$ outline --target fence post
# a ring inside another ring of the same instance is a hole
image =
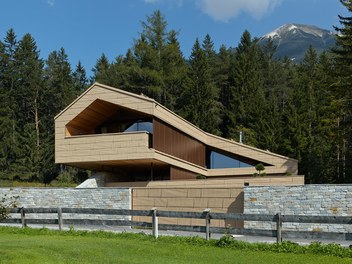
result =
[[[156,238],[158,238],[158,223],[157,210],[156,208],[152,208],[152,235]]]
[[[58,225],[60,232],[62,229],[63,225],[62,210],[60,206],[57,210],[58,214]]]
[[[21,215],[21,218],[22,228],[25,228],[27,226],[26,223],[25,214],[24,207],[22,207],[20,211]]]
[[[210,232],[210,213],[211,209],[207,208],[204,211],[205,215],[206,213],[205,220],[205,226],[206,236],[206,240],[209,240],[211,235]]]
[[[277,228],[277,243],[281,243],[282,241],[282,218],[281,213],[277,213],[277,220],[276,218],[277,222],[276,220]]]

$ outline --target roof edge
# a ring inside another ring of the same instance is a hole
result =
[[[204,134],[205,138],[205,144],[208,145],[207,140],[207,138],[211,137],[219,139],[236,145],[250,149],[256,151],[274,156],[288,160],[298,161],[298,160],[272,152],[264,150],[254,147],[232,140],[221,137],[207,132],[203,130],[187,120],[177,114],[169,109],[158,102],[154,101],[157,106],[162,108],[183,121],[197,130]]]
[[[117,92],[130,96],[147,101],[154,103],[158,103],[153,99],[146,96],[140,95],[139,95],[116,88],[106,85],[96,82],[93,84],[88,88],[72,102],[59,113],[54,117],[54,121],[55,120],[65,112],[81,98],[91,90],[95,87],[99,86],[99,87]]]
[[[179,115],[166,107],[158,102],[156,101],[154,101],[155,105],[163,109],[179,119],[186,123],[190,126],[204,134],[205,137],[207,137],[207,132],[206,132],[200,128],[184,118]],[[168,123],[164,120],[163,120],[164,122]],[[174,126],[173,125],[169,123],[170,125]],[[197,139],[197,140],[201,141],[198,139]],[[205,143],[207,142],[202,142]]]
[[[144,95],[140,95],[120,89],[116,88],[96,82],[88,88],[70,104],[66,107],[58,114],[54,118],[55,121],[59,117],[65,112],[81,98],[91,90],[95,87],[99,87],[124,94],[130,96],[149,102],[154,103],[154,107],[158,106],[176,117],[184,122],[188,125],[202,133],[205,137],[205,142],[204,142],[207,146],[207,138],[211,137],[240,146],[256,151],[267,154],[284,159],[288,160],[299,161],[279,154],[264,150],[254,147],[232,140],[228,139],[206,132],[200,128],[190,122],[169,109],[153,99],[148,97]]]
[[[219,136],[214,135],[207,132],[203,132],[208,136],[206,137],[211,137],[219,139],[230,143],[239,146],[256,151],[270,155],[288,160],[298,161],[298,160],[285,156],[266,150],[261,149],[251,146],[229,139],[224,138]]]

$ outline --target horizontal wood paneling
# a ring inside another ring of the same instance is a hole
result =
[[[98,162],[112,160],[123,160],[143,158],[150,158],[153,153],[153,151],[149,149],[149,137],[147,133],[141,132],[134,133],[106,134],[83,136],[79,136],[67,138],[63,140],[56,140],[55,157],[56,163],[60,163],[89,162],[87,161]]]
[[[156,207],[159,212],[164,211],[193,212],[202,212],[207,208],[211,208],[211,213],[243,213],[244,195],[243,188],[200,188],[196,189],[192,188],[164,188],[134,188],[132,192],[132,206],[133,210],[149,210]],[[170,218],[159,217],[159,223],[162,224],[195,225],[204,225],[204,219],[200,219]],[[243,221],[223,220],[213,219],[210,224],[214,227],[243,227]],[[134,216],[132,220],[139,221],[144,221],[149,222],[150,218]]]

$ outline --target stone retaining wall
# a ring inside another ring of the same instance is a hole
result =
[[[129,188],[89,188],[85,189],[67,188],[0,188],[0,198],[6,194],[8,198],[18,196],[17,203],[19,207],[35,207],[54,208],[58,207],[75,208],[89,208],[112,209],[131,209],[131,192]],[[130,219],[130,216],[108,216],[104,219]],[[75,215],[74,218],[87,218],[87,215]],[[27,215],[31,218],[40,218],[40,215]],[[64,217],[69,218],[74,216],[70,214],[64,214]],[[89,216],[89,218],[96,218],[100,216]],[[55,218],[55,215],[45,215]]]
[[[321,216],[325,215],[330,216],[352,216],[352,185],[306,185],[302,186],[296,186],[276,187],[272,186],[260,187],[245,187],[244,192],[244,213],[253,214],[274,214],[278,213],[290,215],[316,215]],[[345,233],[352,232],[352,225],[318,224],[283,223],[283,230],[290,230],[328,232],[341,232]],[[276,229],[276,224],[267,222],[247,222],[244,223],[246,228],[271,229]]]
[[[60,207],[83,208],[128,209],[137,209],[150,210],[153,206],[160,210],[185,211],[202,211],[206,208],[211,208],[213,212],[225,212],[259,214],[274,214],[279,213],[289,215],[303,215],[352,216],[352,185],[307,185],[303,186],[271,186],[253,187],[235,188],[134,188],[132,196],[131,188],[89,188],[85,189],[67,188],[0,188],[0,198],[7,194],[7,196],[19,196],[18,207],[44,207],[51,208]],[[283,230],[327,232],[352,232],[352,225],[283,223]],[[189,225],[203,224],[204,221],[187,219],[165,219],[158,221],[162,223]],[[246,221],[243,227],[261,229],[276,229],[275,223],[265,222],[250,222]],[[227,226],[242,227],[242,222],[234,223],[212,220],[212,226]],[[93,216],[64,214],[64,218],[78,217],[87,218],[97,218],[102,219],[100,215]],[[106,219],[131,219],[131,216],[106,216]],[[150,218],[135,217],[135,220],[149,221]],[[39,215],[27,215],[31,218],[42,217]]]

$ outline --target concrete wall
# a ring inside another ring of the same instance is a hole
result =
[[[6,194],[7,197],[18,196],[18,207],[36,207],[53,208],[57,207],[76,208],[90,208],[113,209],[131,209],[131,191],[127,188],[89,188],[85,189],[65,188],[0,188],[0,198]],[[127,217],[114,217],[117,219],[130,219]],[[37,215],[32,215],[28,217],[35,218],[40,217]],[[72,217],[72,215],[64,215],[64,217]],[[86,217],[83,214],[82,217]],[[113,217],[108,219],[114,219]]]
[[[243,213],[243,188],[167,188],[134,188],[132,193],[133,199],[133,209],[140,210],[149,210],[154,207],[162,211],[177,211],[202,212],[207,208],[211,208],[211,212],[228,213],[226,212],[237,213]],[[176,218],[159,218],[159,224],[204,225],[204,220]],[[212,220],[211,225],[214,226],[222,226],[243,227],[243,223],[239,221]],[[137,221],[150,221],[150,218],[144,217],[134,217],[133,219]]]
[[[256,187],[245,187],[244,192],[244,213],[255,214],[274,214],[278,213],[290,215],[310,215],[346,216],[352,216],[352,185],[305,185],[303,186],[292,186],[280,187],[276,186]],[[352,232],[352,225],[309,224],[283,223],[283,230],[289,230],[312,231],[341,232]],[[276,225],[265,222],[245,222],[245,228],[253,228],[274,229]]]

